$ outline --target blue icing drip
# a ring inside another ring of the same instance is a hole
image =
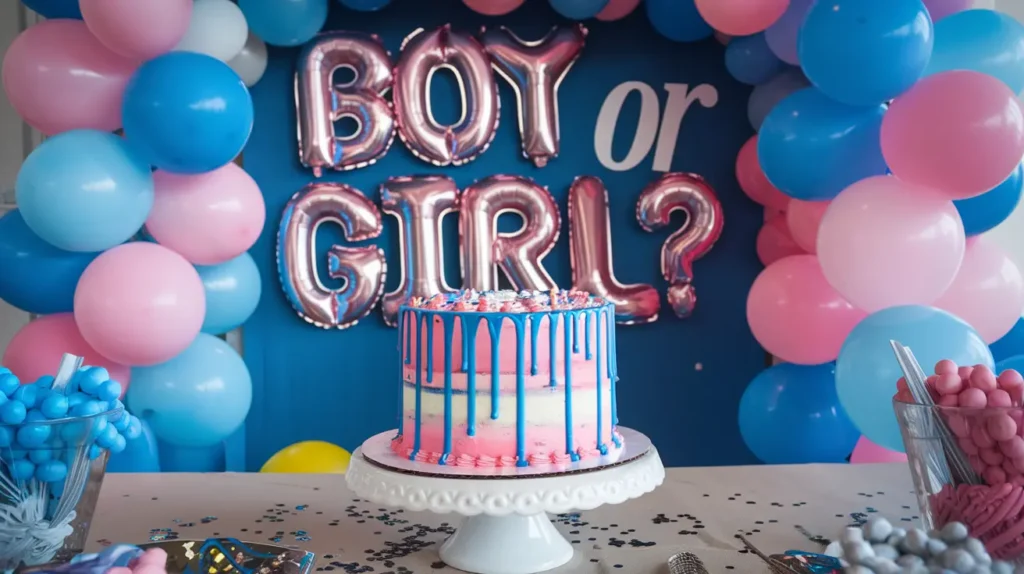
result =
[[[426,368],[427,372],[426,377],[426,382],[429,384],[433,382],[433,314],[427,314],[427,324],[426,363]]]
[[[475,380],[476,370],[476,336],[479,323],[479,318],[473,314],[464,314],[461,316],[462,324],[462,332],[464,340],[472,341],[473,343],[469,348],[467,370],[467,436],[475,436],[476,402],[476,384]]]
[[[500,386],[499,343],[500,329],[502,317],[486,316],[491,343],[491,412],[490,416],[493,421],[499,419],[499,390]]]
[[[525,451],[526,433],[526,416],[525,377],[524,373],[525,369],[524,330],[524,315],[511,316],[516,332],[516,395],[517,401],[516,424],[516,431],[517,467],[529,466]]]
[[[602,350],[600,336],[596,340],[596,358],[595,362],[596,366],[596,384],[597,406],[597,420],[596,424],[597,432],[597,449],[602,455],[607,454],[607,447],[603,444],[601,439],[603,422],[602,418],[602,396],[601,392],[602,374],[602,363],[601,356]],[[611,354],[611,350],[609,347],[609,354]]]
[[[536,376],[538,373],[537,354],[537,341],[542,315],[538,313],[539,314],[532,314],[529,316],[531,328],[530,340],[531,350],[531,365],[530,372],[531,376]]]
[[[570,355],[567,350],[564,368],[565,406],[565,422],[566,452],[572,461],[578,461],[580,457],[578,453],[574,448],[572,409],[572,391],[571,366]],[[571,330],[567,328],[564,331],[564,342],[566,350],[571,349]],[[552,355],[554,355],[554,346],[552,346]]]
[[[591,312],[584,312],[585,322],[585,332],[584,336],[585,342],[585,356],[586,360],[592,360],[591,343]]]
[[[572,349],[572,353],[576,354],[580,353],[578,331],[578,321],[579,317],[576,311],[571,311],[566,319],[572,321],[572,334],[573,340]]]
[[[459,315],[462,319],[463,328],[461,334],[462,339],[461,342],[462,347],[461,360],[461,371],[468,373],[469,367],[468,357],[470,348],[470,343],[473,342],[473,351],[475,354],[475,341],[467,337],[464,325],[465,325],[464,314]]]
[[[412,334],[410,329],[406,329],[405,336],[405,357],[404,361],[406,365],[411,364],[412,357],[411,348],[411,340]]]
[[[444,436],[443,451],[439,460],[439,465],[446,465],[449,456],[452,448],[452,356],[453,316],[445,314],[442,318],[444,339]]]
[[[396,438],[402,437],[403,431],[404,405],[404,370],[403,362],[407,364],[409,360],[408,349],[406,349],[404,355],[403,361],[400,361],[400,379],[403,383],[403,385],[398,394],[398,428]],[[407,318],[408,312],[404,312],[400,311],[399,319],[400,341],[404,340],[404,336],[407,330]]]
[[[618,378],[617,371],[617,341],[615,327],[614,313],[609,310],[607,314],[608,318],[607,322],[608,330],[610,363],[609,372],[611,395],[612,421],[613,428],[618,424],[616,391]]]
[[[414,316],[417,324],[416,335],[416,369],[415,382],[416,386],[415,403],[414,436],[414,441],[412,451],[410,455],[410,460],[415,460],[420,448],[421,442],[421,424],[422,390],[422,371],[421,367],[422,359],[422,339],[423,325],[422,316],[420,311],[415,311]]]
[[[550,367],[550,387],[557,387],[556,372],[556,334],[559,321],[559,315],[555,312],[550,312],[549,317],[550,323],[549,328],[550,350],[549,349]]]

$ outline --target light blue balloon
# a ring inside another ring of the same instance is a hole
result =
[[[762,168],[769,181],[788,196],[805,201],[829,201],[851,184],[867,177],[886,174],[886,165],[881,151],[880,133],[883,116],[886,110],[885,106],[856,107],[843,104],[831,99],[815,88],[808,88],[792,94],[777,105],[770,113],[761,127],[757,144],[758,157]]]
[[[582,20],[594,17],[608,4],[609,0],[549,0],[550,4],[554,10],[564,17],[575,20]],[[342,0],[343,2],[352,0]]]
[[[911,305],[891,307],[871,314],[855,326],[841,347],[836,366],[836,387],[842,406],[864,436],[876,444],[897,451],[905,451],[892,405],[897,380],[903,376],[890,345],[890,340],[895,340],[909,347],[926,372],[930,372],[935,364],[942,359],[949,359],[960,365],[982,364],[992,368],[994,364],[992,353],[977,332],[966,323],[954,315],[932,307]]]
[[[803,70],[812,83],[831,98],[850,105],[877,105],[892,99],[909,89],[923,74],[931,56],[934,39],[933,25],[927,9],[921,0],[829,0],[814,3],[805,17],[798,36],[798,53]]]
[[[234,432],[244,421],[252,402],[252,386],[250,374],[244,362],[237,352],[221,339],[201,332],[192,344],[178,356],[164,363],[153,366],[132,368],[131,383],[126,399],[129,411],[148,422],[159,439],[174,445],[192,447],[206,447],[219,443]]]
[[[799,68],[789,67],[766,82],[755,87],[748,101],[747,113],[749,122],[755,131],[760,130],[766,117],[780,102],[793,93],[811,86],[809,82]]]
[[[141,421],[142,427],[142,433],[138,438],[128,441],[125,450],[119,453],[111,455],[106,468],[107,472],[134,473],[150,473],[161,472],[160,457],[159,453],[158,442],[151,428],[145,421]]]
[[[740,399],[738,418],[740,433],[746,445],[760,461],[770,464],[834,463],[844,462],[854,449],[860,434],[840,405],[836,392],[833,363],[809,366],[789,364],[779,364],[764,370],[751,381]]]
[[[281,46],[298,46],[312,39],[324,26],[328,12],[328,0],[239,0],[238,5],[245,16],[250,30],[270,45]]]
[[[786,69],[787,65],[774,54],[767,44],[763,32],[750,36],[735,38],[730,41],[725,50],[725,64],[728,71],[736,80],[749,85],[759,85],[768,81]]]
[[[697,9],[694,0],[646,0],[644,4],[648,18],[653,28],[664,37],[677,42],[694,42],[713,36],[714,30],[704,20]]]
[[[202,328],[203,332],[215,335],[224,334],[239,327],[254,313],[261,295],[261,283],[259,271],[251,255],[245,253],[222,264],[196,267],[203,284],[206,297],[206,311]]]
[[[192,174],[208,172],[225,165],[237,157],[247,142],[253,123],[253,104],[247,88],[235,72],[225,63],[204,54],[189,52],[171,52],[147,61],[140,66],[126,85],[122,110],[124,130],[127,138],[154,166],[173,173]]]
[[[22,165],[16,180],[16,200],[25,223],[37,236],[59,249],[76,252],[100,252],[127,241],[142,227],[153,205],[154,187],[151,170],[147,161],[121,137],[110,133],[93,130],[73,130],[48,138],[28,156]]]
[[[926,70],[926,75],[955,70],[971,70],[994,76],[1007,84],[1014,93],[1020,93],[1024,88],[1024,26],[1010,15],[992,10],[966,10],[949,15],[935,24],[935,43],[931,60]]]

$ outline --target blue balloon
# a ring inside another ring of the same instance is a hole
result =
[[[28,228],[19,210],[12,210],[0,219],[0,298],[12,305],[27,312],[40,315],[69,312],[73,310],[74,293],[79,278],[89,264],[97,257],[99,253],[78,253],[61,250],[42,240]]]
[[[149,424],[142,420],[142,434],[136,439],[127,441],[127,445],[124,451],[111,455],[106,468],[108,472],[135,473],[150,473],[161,472],[161,468],[158,442]]]
[[[567,18],[575,20],[582,20],[594,17],[608,4],[609,0],[549,0],[550,4],[555,11]],[[342,0],[343,3],[351,0]]]
[[[883,115],[887,109],[883,106],[855,107],[836,102],[817,89],[809,88],[794,93],[781,102],[769,113],[759,132],[757,153],[761,166],[769,181],[787,195],[805,201],[829,201],[850,184],[870,176],[882,175],[887,171],[879,140]]]
[[[896,391],[896,381],[903,376],[890,345],[890,340],[895,340],[909,347],[924,369],[928,371],[940,360],[949,359],[960,365],[983,364],[991,368],[995,365],[992,354],[977,332],[966,323],[952,314],[932,307],[910,305],[887,308],[869,315],[854,327],[841,348],[836,365],[836,387],[842,406],[864,436],[881,446],[902,452],[904,448],[891,401]]]
[[[921,0],[830,0],[814,3],[803,20],[798,39],[798,53],[803,70],[812,83],[831,98],[850,105],[876,105],[892,99],[906,91],[923,75],[930,58],[934,40],[933,27],[928,11]]]
[[[989,345],[995,361],[998,363],[1005,359],[1019,355],[1024,355],[1024,319],[1019,319],[1007,334],[995,342]]]
[[[751,85],[760,85],[771,79],[787,68],[786,64],[775,55],[768,46],[763,33],[759,33],[754,35],[736,38],[730,41],[725,50],[725,64],[728,71],[737,81]]]
[[[328,12],[328,0],[239,0],[238,4],[246,18],[250,30],[270,45],[281,46],[298,46],[312,39],[324,26]]]
[[[993,229],[1010,216],[1020,201],[1024,184],[1024,166],[1019,165],[1012,174],[1002,183],[988,192],[972,198],[953,201],[962,219],[966,236],[972,236],[977,235]]]
[[[834,380],[834,364],[807,366],[783,363],[764,370],[751,381],[741,397],[738,418],[740,433],[747,446],[758,459],[769,464],[829,463],[845,462],[861,435],[840,406]]]
[[[1012,369],[1024,373],[1024,354],[1020,354],[1003,359],[996,364],[995,372],[999,373],[1005,370]]]
[[[220,443],[205,447],[183,447],[174,445],[161,441],[159,451],[161,468],[167,472],[188,472],[193,473],[222,472],[226,470],[226,457],[224,445]]]
[[[747,112],[749,122],[755,131],[759,131],[769,113],[784,99],[795,92],[807,88],[810,84],[799,68],[787,67],[780,73],[766,82],[755,87],[749,98]]]
[[[105,250],[127,241],[142,227],[152,207],[154,186],[150,166],[140,154],[122,138],[114,134],[93,130],[72,130],[47,139],[29,155],[22,165],[16,180],[16,201],[26,224],[40,238],[63,250],[79,252],[96,252]]]
[[[254,313],[261,295],[261,283],[259,271],[252,257],[247,252],[222,264],[196,267],[204,286],[206,298],[206,311],[202,328],[203,332],[215,335],[223,334],[239,327]]]
[[[229,163],[240,153],[248,139],[253,125],[253,106],[249,92],[240,78],[227,64],[207,55],[189,52],[171,52],[143,63],[129,81],[124,94],[123,113],[124,132],[129,141],[141,150],[150,163],[169,172],[188,174],[208,172]]]
[[[968,10],[949,15],[935,24],[935,43],[931,59],[926,69],[926,75],[955,70],[971,70],[991,75],[1006,83],[1015,94],[1024,90],[1024,26],[1010,15],[992,10]]]
[[[242,358],[224,341],[212,335],[200,333],[192,344],[178,356],[164,363],[153,366],[132,368],[131,383],[127,396],[127,404],[130,411],[148,422],[159,439],[178,446],[195,447],[212,446],[232,434],[244,421],[252,402],[252,386],[250,374]]]
[[[708,38],[713,35],[714,31],[704,20],[697,9],[694,0],[648,0],[644,2],[649,21],[657,32],[669,39],[678,42],[693,42]]]
[[[22,3],[31,10],[48,19],[83,19],[78,0],[22,0]]]
[[[375,11],[383,8],[389,4],[392,0],[340,0],[340,3],[345,7],[353,10],[362,11]]]

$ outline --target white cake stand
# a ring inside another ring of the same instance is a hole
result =
[[[564,513],[575,510],[589,510],[605,504],[617,504],[652,491],[664,481],[665,471],[657,451],[646,436],[634,430],[618,427],[624,439],[624,447],[615,459],[604,457],[561,466],[487,469],[469,469],[412,462],[393,453],[390,446],[395,430],[369,438],[353,455],[346,476],[347,485],[358,495],[387,506],[439,513],[456,513],[467,517],[456,531],[439,549],[440,557],[448,566],[478,574],[536,574],[567,564],[573,556],[573,548],[550,522],[547,513]]]

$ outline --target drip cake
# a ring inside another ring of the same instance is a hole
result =
[[[468,290],[424,299],[413,298],[399,311],[399,340],[401,371],[400,426],[391,446],[394,452],[411,460],[432,464],[472,467],[565,465],[585,458],[606,457],[612,460],[622,451],[623,439],[616,429],[616,381],[617,377],[614,304],[580,291],[505,291],[479,292]]]

